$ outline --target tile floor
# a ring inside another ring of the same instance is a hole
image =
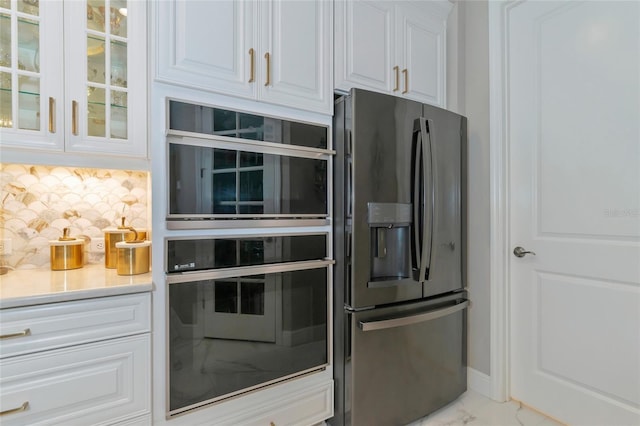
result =
[[[412,423],[407,426],[457,426],[461,425],[480,426],[561,426],[562,424],[523,406],[516,402],[512,401],[502,403],[496,402],[476,392],[469,390],[455,401],[426,417]]]

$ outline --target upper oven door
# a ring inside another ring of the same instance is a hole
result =
[[[192,218],[261,218],[296,217],[325,218],[328,214],[327,191],[327,159],[310,156],[294,156],[275,153],[271,150],[251,150],[243,146],[232,147],[212,141],[186,137],[180,138],[169,137],[169,219]]]
[[[327,149],[328,130],[326,126],[295,122],[279,119],[170,101],[170,126],[168,140],[168,201],[167,224],[169,229],[251,226],[323,225],[328,223],[329,207],[329,164],[333,151]],[[247,220],[255,222],[251,224],[241,223]],[[210,219],[235,219],[214,221]],[[296,223],[284,223],[287,219]]]

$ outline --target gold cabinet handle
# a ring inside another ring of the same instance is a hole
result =
[[[405,68],[402,72],[404,76],[404,89],[402,93],[403,94],[409,93],[408,92],[408,70]]]
[[[265,53],[264,57],[266,60],[266,81],[264,85],[267,86],[271,85],[270,84],[270,55],[267,51],[267,53]]]
[[[29,406],[29,402],[25,401],[21,406],[16,408],[10,409],[3,411],[0,412],[0,416],[6,415],[19,412],[25,411],[27,410]]]
[[[0,335],[0,339],[6,339],[11,338],[22,337],[31,335],[31,332],[29,328],[27,328],[20,332],[19,332],[2,335]]]
[[[254,82],[255,80],[255,52],[253,48],[250,48],[248,54],[249,52],[250,58],[250,77],[248,81],[250,83]]]
[[[55,124],[55,100],[53,97],[49,97],[49,121],[48,125],[50,134],[51,133],[56,133]]]
[[[72,134],[74,135],[78,135],[78,116],[77,118],[78,112],[78,102],[74,100],[72,102]]]
[[[394,92],[399,90],[399,66],[394,66],[393,69],[395,73],[395,86],[393,90]]]

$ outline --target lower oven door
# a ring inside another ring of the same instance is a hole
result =
[[[168,275],[169,295],[169,396],[169,415],[173,415],[290,378],[325,368],[328,361],[327,329],[328,269],[332,262],[328,260],[312,261],[216,270]]]
[[[416,303],[349,314],[351,334],[350,354],[345,365],[345,370],[348,374],[346,383],[352,387],[344,393],[351,399],[345,402],[346,415],[343,423],[356,426],[367,425],[404,426],[432,412],[454,400],[466,390],[466,309],[468,301],[458,295],[439,300]]]

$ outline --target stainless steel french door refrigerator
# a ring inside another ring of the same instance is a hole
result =
[[[335,265],[334,318],[335,417],[330,420],[330,425],[379,426],[402,426],[427,415],[455,399],[466,390],[466,314],[468,303],[464,289],[465,221],[466,118],[446,110],[393,96],[354,89],[336,101],[334,124],[336,150],[334,216]]]

